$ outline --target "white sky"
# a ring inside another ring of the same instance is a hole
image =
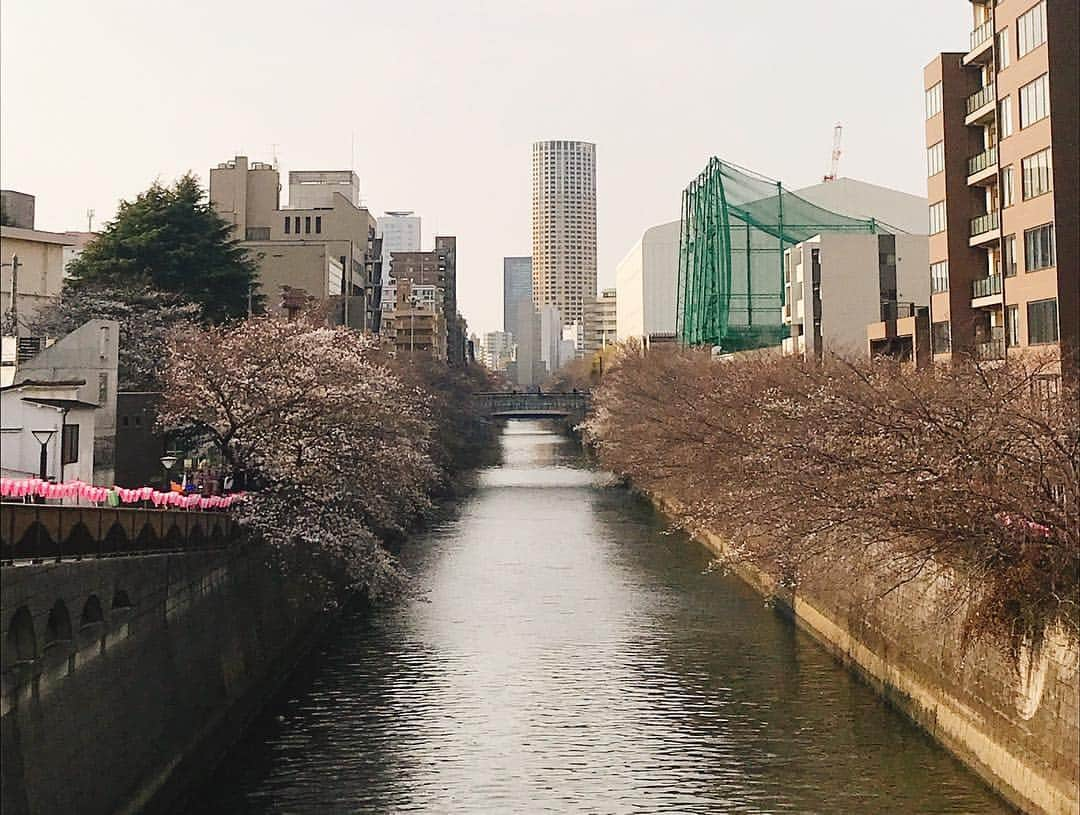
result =
[[[36,195],[39,229],[86,229],[86,209],[95,208],[97,226],[114,215],[119,198],[132,198],[156,178],[169,182],[190,168],[206,183],[210,167],[238,153],[269,162],[276,143],[282,170],[348,168],[353,151],[365,201],[376,215],[387,209],[412,209],[423,217],[425,249],[435,233],[458,235],[460,308],[477,333],[500,328],[502,256],[530,254],[530,144],[539,139],[583,139],[597,143],[599,286],[614,286],[614,267],[647,227],[678,217],[681,190],[713,154],[798,187],[818,182],[828,168],[834,122],[845,125],[840,174],[925,195],[922,68],[939,51],[964,49],[972,23],[965,0],[911,0],[901,5],[845,0],[305,0],[147,2],[143,0],[3,0],[0,18],[0,184]]]

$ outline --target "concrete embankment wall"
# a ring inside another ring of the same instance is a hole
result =
[[[945,577],[915,579],[878,600],[869,600],[870,587],[856,575],[838,572],[815,580],[812,589],[776,596],[802,627],[971,768],[1017,808],[1041,815],[1073,815],[1080,812],[1080,652],[1076,638],[1055,630],[1038,649],[1022,650],[1019,668],[993,648],[975,644],[966,651],[961,646],[961,622],[939,614],[941,594],[951,590]],[[749,565],[734,567],[741,577],[765,594],[775,594],[772,577]],[[698,530],[694,537],[719,556],[725,553],[724,540],[707,530]],[[654,505],[674,518],[680,515],[675,503],[653,495]]]
[[[161,809],[228,745],[327,621],[316,609],[290,596],[289,587],[267,569],[256,549],[239,546],[224,550],[137,556],[11,567],[2,569],[3,670],[1,699],[3,815],[77,813],[88,815]]]

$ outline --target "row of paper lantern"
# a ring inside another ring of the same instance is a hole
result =
[[[112,488],[94,486],[78,480],[61,483],[48,482],[37,478],[21,479],[1,478],[0,483],[0,498],[20,498],[37,497],[49,499],[77,498],[92,503],[114,506],[149,501],[156,507],[173,507],[187,509],[226,509],[243,498],[242,492],[223,496],[203,496],[172,491],[162,492],[148,486],[130,489],[116,486]]]

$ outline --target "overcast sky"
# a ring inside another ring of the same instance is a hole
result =
[[[4,0],[0,9],[0,184],[36,195],[39,229],[86,229],[86,209],[95,209],[97,226],[114,215],[119,198],[132,198],[156,178],[169,182],[190,168],[207,182],[209,167],[238,153],[269,162],[275,143],[282,171],[355,167],[371,211],[411,208],[423,217],[425,248],[435,233],[459,236],[459,303],[473,331],[501,328],[501,258],[530,252],[530,144],[540,139],[582,139],[597,143],[599,274],[600,287],[614,285],[614,267],[648,226],[678,217],[681,190],[713,154],[798,187],[818,182],[828,168],[834,123],[845,125],[840,174],[925,195],[922,69],[938,51],[964,49],[971,24],[969,4],[960,0],[916,0],[892,5],[853,0],[384,0],[207,2]]]

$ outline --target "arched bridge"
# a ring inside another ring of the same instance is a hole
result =
[[[474,394],[475,403],[478,411],[494,418],[565,418],[577,421],[583,420],[591,405],[591,395],[586,392],[558,393],[530,392],[488,392]]]

